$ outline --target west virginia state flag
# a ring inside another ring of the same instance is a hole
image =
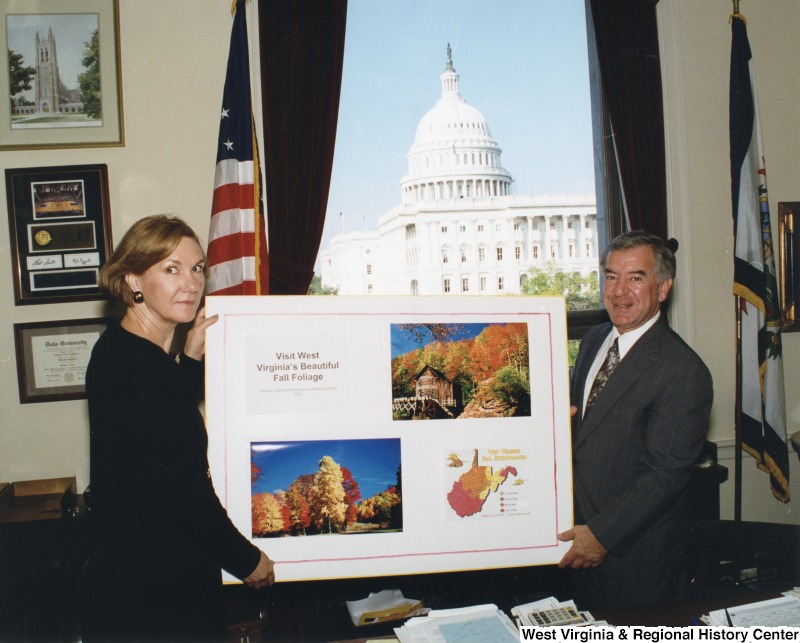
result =
[[[743,448],[756,459],[758,468],[769,473],[772,492],[780,501],[789,502],[789,466],[786,430],[779,296],[771,231],[765,168],[750,48],[744,18],[737,13],[732,18],[732,39],[730,85],[730,150],[733,216],[735,244],[734,294],[738,296],[741,309],[741,387],[737,394],[741,400],[740,422]]]

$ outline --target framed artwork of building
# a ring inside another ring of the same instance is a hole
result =
[[[124,144],[119,28],[118,0],[0,0],[0,33],[8,59],[0,68],[0,150],[9,150],[120,146]]]

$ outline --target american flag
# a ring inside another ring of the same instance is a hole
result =
[[[218,295],[259,295],[268,293],[269,273],[265,219],[261,187],[261,175],[258,157],[258,147],[253,124],[245,0],[237,0],[235,5],[220,124],[207,258],[210,269],[207,293]]]

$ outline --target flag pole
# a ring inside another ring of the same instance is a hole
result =
[[[741,298],[738,294],[735,298],[736,314],[736,352],[735,360],[736,364],[735,371],[736,386],[735,407],[735,450],[734,473],[734,521],[741,522],[742,488],[741,476],[742,472],[742,430],[741,425],[742,403],[742,319]]]

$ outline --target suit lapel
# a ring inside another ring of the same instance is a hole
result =
[[[610,323],[606,323],[601,330],[582,340],[587,342],[585,357],[582,362],[576,365],[576,376],[572,386],[572,395],[573,403],[582,410],[584,402],[584,392],[587,378],[593,362],[599,350],[612,327]]]
[[[658,322],[642,336],[627,353],[592,406],[591,410],[579,425],[577,433],[574,437],[574,446],[580,444],[591,432],[599,427],[605,417],[621,400],[632,386],[647,376],[648,368],[657,357],[665,327],[662,323]],[[585,383],[586,374],[583,378]]]

